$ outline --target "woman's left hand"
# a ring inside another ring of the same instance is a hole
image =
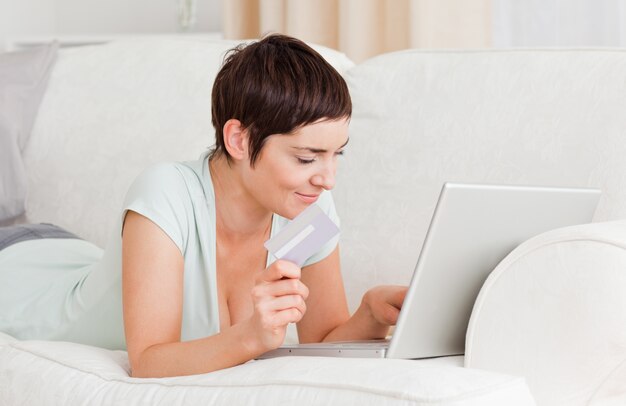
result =
[[[386,338],[389,332],[389,328],[397,323],[400,311],[409,287],[403,286],[388,286],[383,285],[374,287],[366,292],[363,297],[360,305],[356,312],[344,323],[338,326],[324,337],[324,341],[368,340],[375,339],[382,339]]]
[[[406,286],[388,286],[384,285],[375,287],[366,292],[363,298],[361,306],[364,308],[371,319],[372,324],[376,325],[377,329],[385,332],[381,334],[383,337],[387,334],[389,327],[396,324],[404,300],[408,289]]]

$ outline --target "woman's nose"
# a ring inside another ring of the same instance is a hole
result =
[[[321,187],[326,190],[330,190],[334,188],[335,182],[336,165],[334,162],[326,165],[317,173],[311,178],[311,183],[315,186]]]

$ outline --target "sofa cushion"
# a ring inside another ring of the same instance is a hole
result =
[[[348,359],[313,357],[287,357],[251,362],[235,367],[207,374],[182,377],[154,379],[129,378],[126,352],[110,351],[82,345],[60,342],[20,341],[0,344],[0,403],[27,405],[106,405],[115,404],[134,405],[153,404],[176,405],[217,404],[269,404],[326,405],[356,404],[363,405],[435,405],[439,406],[488,405],[526,406],[534,404],[523,379],[501,374],[463,368],[458,365],[459,359],[417,361],[372,359]]]
[[[58,46],[55,42],[50,44],[24,51],[0,54],[0,225],[8,224],[8,221],[14,219],[24,213],[27,189],[26,172],[22,157],[22,152],[30,136],[40,103],[45,90],[50,72],[54,63]]]

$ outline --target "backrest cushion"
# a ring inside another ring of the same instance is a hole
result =
[[[0,55],[0,225],[6,225],[24,213],[27,190],[26,174],[22,157],[22,152],[30,136],[40,103],[45,91],[48,79],[56,58],[58,43],[54,43],[18,52],[5,53]]]
[[[445,181],[581,187],[588,186],[602,188],[603,194],[595,220],[626,218],[626,96],[626,50],[538,50],[446,51],[404,51],[376,57],[349,70],[346,76],[354,103],[354,114],[350,126],[351,139],[339,171],[334,195],[342,222],[342,248],[343,268],[353,307],[357,305],[361,293],[373,284],[388,283],[408,284],[411,277],[442,185]]]

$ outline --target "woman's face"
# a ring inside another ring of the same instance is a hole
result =
[[[243,178],[246,188],[262,207],[287,218],[292,219],[311,204],[315,202],[321,193],[334,187],[337,161],[348,141],[348,119],[341,119],[337,121],[320,121],[303,127],[292,134],[284,135],[279,134],[268,137],[253,168],[246,161]]]

